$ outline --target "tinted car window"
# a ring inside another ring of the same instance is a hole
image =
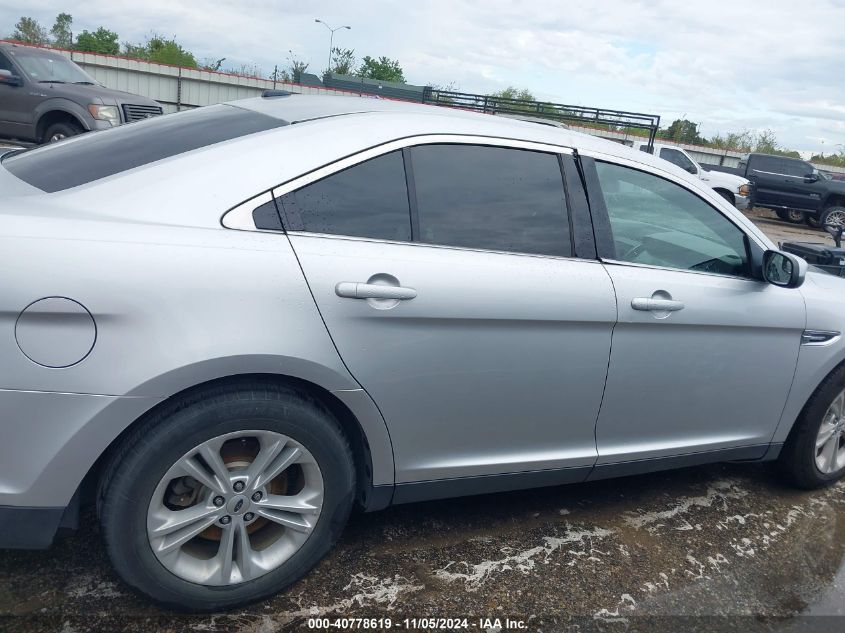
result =
[[[227,140],[286,125],[285,121],[233,106],[217,104],[178,114],[161,116],[106,131],[86,134],[70,140],[3,157],[2,165],[15,176],[44,191],[52,193],[87,183],[162,159]]]
[[[433,244],[559,256],[571,256],[570,234],[561,173],[557,156],[539,152],[480,146],[444,145],[415,146],[411,151],[419,217],[420,241]]]
[[[315,182],[280,198],[289,229],[313,232],[404,241],[411,241],[411,223],[404,165],[401,151],[395,151],[359,164]]]
[[[687,189],[662,178],[632,169],[612,164],[598,162],[597,167],[599,179],[609,216],[617,260],[666,267],[739,276],[749,276],[748,257],[744,233],[713,207]]]
[[[785,163],[789,161],[770,156],[754,156],[751,160],[752,169],[779,174],[787,174],[787,168]]]
[[[18,74],[17,73],[11,63],[1,51],[0,54],[0,70],[8,70],[14,74]]]
[[[788,161],[786,164],[787,171],[786,172],[788,175],[801,178],[805,177],[813,172],[813,167],[807,163],[799,161]]]
[[[660,157],[678,166],[686,171],[690,171],[694,169],[692,162],[681,152],[677,150],[668,148],[660,148]]]

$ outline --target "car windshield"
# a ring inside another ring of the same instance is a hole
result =
[[[95,80],[67,57],[58,53],[49,53],[44,51],[30,50],[22,48],[7,51],[20,65],[29,79],[36,82],[75,83],[95,84]]]

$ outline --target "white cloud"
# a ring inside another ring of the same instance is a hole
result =
[[[463,90],[485,92],[511,85],[528,88],[541,98],[569,103],[654,112],[669,120],[682,115],[700,123],[707,134],[747,128],[772,128],[783,145],[824,147],[827,151],[845,137],[845,85],[840,81],[845,48],[840,34],[845,20],[845,4],[840,0],[813,0],[803,3],[779,0],[712,1],[708,3],[681,3],[676,1],[598,0],[591,2],[561,2],[557,0],[433,0],[414,2],[316,0],[312,2],[241,0],[194,2],[183,0],[149,0],[143,4],[118,0],[90,0],[76,10],[70,2],[31,0],[23,8],[18,1],[0,0],[0,29],[9,32],[21,14],[33,15],[49,27],[55,14],[64,10],[75,12],[74,30],[104,25],[119,33],[122,41],[139,41],[152,31],[174,36],[199,57],[225,57],[234,65],[256,63],[269,74],[274,64],[284,65],[289,49],[311,61],[311,69],[319,72],[325,67],[329,32],[313,21],[316,16],[334,25],[350,24],[352,31],[338,31],[335,44],[356,49],[357,55],[386,55],[400,60],[411,83],[457,83]]]

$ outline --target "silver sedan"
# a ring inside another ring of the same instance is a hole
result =
[[[664,160],[572,131],[478,114],[367,99],[291,95],[246,100],[163,117],[1,157],[0,174],[0,547],[48,547],[59,528],[76,525],[81,502],[95,500],[105,545],[121,578],[160,603],[197,611],[229,608],[276,593],[309,571],[337,540],[354,505],[370,512],[397,503],[584,481],[724,460],[777,460],[785,476],[800,487],[819,487],[838,480],[845,471],[844,283],[781,251],[715,192]]]

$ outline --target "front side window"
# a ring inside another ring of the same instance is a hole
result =
[[[629,168],[609,163],[597,162],[596,166],[604,200],[608,211],[617,260],[680,269],[746,277],[751,276],[744,233],[713,207],[687,189],[665,179]]]
[[[474,145],[442,145],[415,146],[411,150],[419,219],[420,241],[431,244],[555,256],[572,256],[570,233],[560,164],[556,155],[534,151]]]
[[[661,148],[660,153],[660,157],[691,173],[695,173],[696,171],[695,167],[686,155],[677,150],[668,148]]]
[[[280,200],[289,229],[309,232],[401,241],[411,241],[411,222],[404,164],[401,151],[395,151],[358,164],[282,196]]]
[[[0,70],[5,70],[10,71],[13,75],[17,74],[14,68],[11,63],[1,51],[0,54]]]
[[[798,178],[804,178],[810,175],[814,172],[814,168],[810,164],[800,161],[788,161],[786,174]]]

